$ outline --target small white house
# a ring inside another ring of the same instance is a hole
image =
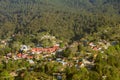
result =
[[[32,60],[28,60],[30,64],[34,64],[34,61]]]
[[[24,51],[28,51],[29,50],[28,46],[24,45],[21,45],[21,46],[20,50]]]

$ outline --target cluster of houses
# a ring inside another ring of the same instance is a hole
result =
[[[27,61],[31,64],[34,65],[38,63],[35,61],[40,59],[39,55],[40,57],[41,55],[44,60],[45,60],[45,64],[48,61],[53,62],[51,63],[57,62],[63,65],[62,66],[61,68],[60,66],[60,72],[63,72],[66,67],[70,67],[74,66],[78,69],[85,67],[88,69],[90,69],[94,67],[95,65],[95,63],[94,62],[97,56],[97,52],[96,55],[95,53],[91,61],[89,58],[89,56],[90,54],[91,56],[92,52],[87,52],[86,50],[86,53],[88,56],[84,57],[73,57],[70,61],[68,58],[62,57],[55,57],[55,59],[53,59],[52,55],[55,55],[58,51],[58,53],[63,51],[64,50],[68,47],[72,48],[71,49],[75,47],[76,47],[76,45],[80,44],[76,42],[74,43],[71,45],[70,45],[65,48],[61,48],[60,49],[59,44],[56,44],[52,47],[47,48],[41,47],[36,47],[32,48],[26,45],[21,45],[21,47],[17,54],[9,53],[5,56],[6,59],[9,60],[7,59],[12,59],[16,60],[23,59]],[[89,47],[94,51],[99,51],[101,52],[105,50],[103,49],[108,49],[109,46],[111,46],[110,42],[108,42],[104,40],[103,41],[93,42],[87,42],[87,44],[85,45],[88,45],[83,47]],[[59,74],[54,73],[56,74],[52,74],[55,76],[57,75],[57,79],[58,78],[60,77],[61,79],[62,74],[57,73]],[[18,76],[19,75],[15,72],[11,72],[10,75],[14,76]],[[47,38],[50,36],[45,36],[45,37],[41,39],[43,39],[47,37]],[[84,42],[81,44],[79,45],[84,45]],[[5,42],[2,42],[2,44],[5,44]],[[116,44],[116,42],[113,42],[113,44]],[[22,69],[17,69],[20,70]]]
[[[57,58],[53,60],[52,55],[54,55],[58,52],[61,51],[61,52],[65,49],[60,48],[59,45],[60,44],[56,44],[52,47],[47,48],[39,47],[32,48],[30,47],[25,45],[21,45],[20,52],[19,50],[17,54],[8,53],[5,58],[7,59],[11,59],[11,58],[15,60],[22,59],[27,59],[25,60],[30,61],[28,62],[32,64],[34,63],[34,59],[39,60],[42,55],[42,59],[48,58],[48,61],[55,62],[53,61],[60,63],[64,66],[70,66],[68,67],[73,66],[75,66],[81,68],[79,67],[84,67],[88,66],[86,67],[94,66],[94,60],[91,61],[86,58],[83,57],[81,61],[80,62],[79,58],[76,57],[76,58],[70,61],[66,58],[54,57]],[[87,42],[87,46],[91,48],[92,50],[97,51],[101,51],[101,52],[105,50],[103,49],[106,49],[111,45],[110,42],[104,41],[106,40],[102,40],[95,43],[96,42]],[[72,43],[74,44],[67,46],[72,48],[76,47],[74,46],[80,43]],[[95,59],[97,55],[98,54],[94,54],[93,59]],[[78,61],[75,63],[71,62],[74,60]],[[50,36],[46,36],[41,39],[43,39],[47,37],[47,38]],[[93,54],[91,53],[92,54],[87,54],[89,55]],[[87,51],[86,54],[88,53]],[[50,57],[52,58],[49,58]]]
[[[38,54],[38,55],[44,53],[43,57],[44,56],[50,55],[54,54],[55,56],[55,52],[59,49],[59,45],[58,44],[54,45],[54,46],[49,48],[45,48],[41,47],[31,48],[25,45],[21,45],[20,51],[17,52],[20,52],[14,55],[12,53],[8,53],[6,56],[7,59],[13,58],[14,60],[21,59],[31,59],[35,58],[35,55]]]
[[[90,48],[93,50],[98,51],[102,51],[102,49],[108,49],[108,48],[111,44],[108,42],[104,40],[99,41],[97,44],[96,44],[92,42],[89,43]]]
[[[98,51],[95,53],[93,54],[92,52],[88,50],[85,51],[87,52],[83,52],[87,55],[85,57],[81,57],[81,61],[80,59],[79,61],[80,58],[77,58],[75,59],[76,63],[74,64],[77,68],[86,67],[89,69],[92,69],[90,68],[94,67],[95,64],[94,63],[96,58],[98,54],[97,52],[99,51],[99,52],[104,53],[104,51],[106,48],[107,50],[110,45],[111,47],[111,43],[107,41],[103,40],[101,40],[97,42],[90,42],[86,41],[84,42],[83,40],[82,44],[81,42],[80,45],[84,45],[85,47],[89,47],[93,50],[91,51]],[[74,44],[76,45],[80,43],[78,43],[76,41],[73,45],[70,46],[73,47],[74,47]],[[93,58],[91,60],[90,58],[91,54]]]
[[[38,63],[34,61],[39,60],[40,60],[40,58],[44,59],[45,61],[47,58],[47,61],[56,62],[60,63],[61,65],[62,63],[63,68],[60,69],[62,72],[66,66],[73,67],[71,66],[75,66],[77,68],[87,67],[89,69],[93,67],[94,67],[95,63],[94,65],[94,60],[95,60],[97,56],[97,52],[96,55],[95,53],[92,60],[89,60],[89,56],[83,57],[84,56],[80,57],[73,57],[72,60],[67,59],[69,58],[63,57],[55,57],[55,59],[53,59],[53,55],[55,56],[57,52],[58,55],[58,53],[62,54],[60,53],[67,48],[69,48],[74,49],[72,48],[76,47],[76,44],[78,47],[78,44],[83,45],[85,47],[89,47],[94,51],[99,51],[104,53],[104,49],[108,49],[109,46],[117,44],[117,42],[115,42],[115,41],[111,43],[104,40],[101,40],[97,42],[90,42],[86,40],[82,42],[83,41],[79,42],[75,42],[71,45],[68,45],[63,48],[60,48],[59,44],[56,44],[55,39],[54,41],[55,37],[53,36],[45,35],[40,39],[42,40],[46,39],[50,39],[54,40],[53,42],[55,45],[51,47],[46,47],[46,48],[38,46],[34,47],[32,47],[32,48],[26,45],[21,45],[20,50],[16,53],[11,53],[5,54],[7,55],[3,57],[7,60],[6,61],[10,59],[17,60],[22,59],[27,61],[31,64],[33,64]],[[4,40],[1,40],[0,43],[1,44],[0,47],[5,47],[5,46],[8,42]],[[87,52],[86,50],[86,54],[89,55],[93,54],[91,53],[93,52]],[[12,75],[18,76],[15,74],[14,73],[14,72],[11,72],[11,76]]]

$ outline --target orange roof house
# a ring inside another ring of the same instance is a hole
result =
[[[27,59],[33,59],[33,56],[27,56]]]
[[[23,54],[19,53],[18,52],[17,57],[21,58],[23,56],[21,55]]]
[[[55,46],[51,48],[32,48],[32,50],[30,51],[35,52],[45,52],[50,53],[55,52],[58,48],[59,50],[59,46]]]

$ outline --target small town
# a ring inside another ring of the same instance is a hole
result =
[[[0,80],[120,80],[120,22],[120,0],[0,0]]]
[[[68,45],[68,44],[63,45],[61,40],[58,42],[53,40],[57,40],[56,39],[55,36],[45,35],[44,36],[40,38],[43,40],[43,38],[46,39],[51,39],[53,43],[54,44],[50,47],[46,46],[47,47],[42,47],[43,44],[39,44],[34,47],[30,47],[29,45],[21,44],[23,45],[18,45],[19,47],[18,51],[15,51],[15,53],[10,52],[6,53],[1,57],[1,61],[0,63],[9,64],[9,62],[16,63],[14,62],[19,62],[21,63],[18,68],[14,69],[10,72],[9,71],[10,76],[9,74],[10,77],[15,77],[19,75],[21,76],[21,77],[25,75],[23,71],[23,74],[22,71],[27,70],[30,72],[36,70],[38,67],[38,65],[48,65],[46,64],[56,65],[56,70],[52,72],[53,79],[62,80],[63,74],[65,74],[65,69],[69,67],[74,67],[79,70],[79,69],[84,68],[88,68],[86,69],[91,70],[96,65],[95,62],[96,58],[98,55],[99,54],[104,54],[104,51],[108,49],[111,46],[117,45],[117,43],[116,41],[108,42],[105,40],[101,40],[97,42],[89,41],[88,41],[84,39],[78,42],[77,41],[72,43],[73,44]],[[1,41],[1,48],[5,48],[9,43],[9,42],[2,40]],[[103,58],[107,58],[107,55],[104,55]],[[24,66],[21,65],[25,64],[24,65]],[[11,65],[12,67],[12,64]]]

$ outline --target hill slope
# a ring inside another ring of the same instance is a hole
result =
[[[83,37],[89,37],[90,35],[94,35],[98,37],[98,38],[115,39],[119,39],[120,37],[117,33],[120,29],[119,30],[120,24],[120,8],[119,10],[120,4],[119,6],[120,2],[119,0],[0,0],[0,37],[2,38],[6,38],[11,36],[12,34],[16,34],[16,35],[20,34],[21,35],[20,37],[22,38],[26,36],[26,35],[29,36],[32,34],[38,34],[42,32],[48,32],[57,37],[64,39],[71,40],[69,39],[74,40],[79,39]],[[112,37],[109,35],[113,35]],[[105,31],[106,29],[107,31],[107,32]]]

